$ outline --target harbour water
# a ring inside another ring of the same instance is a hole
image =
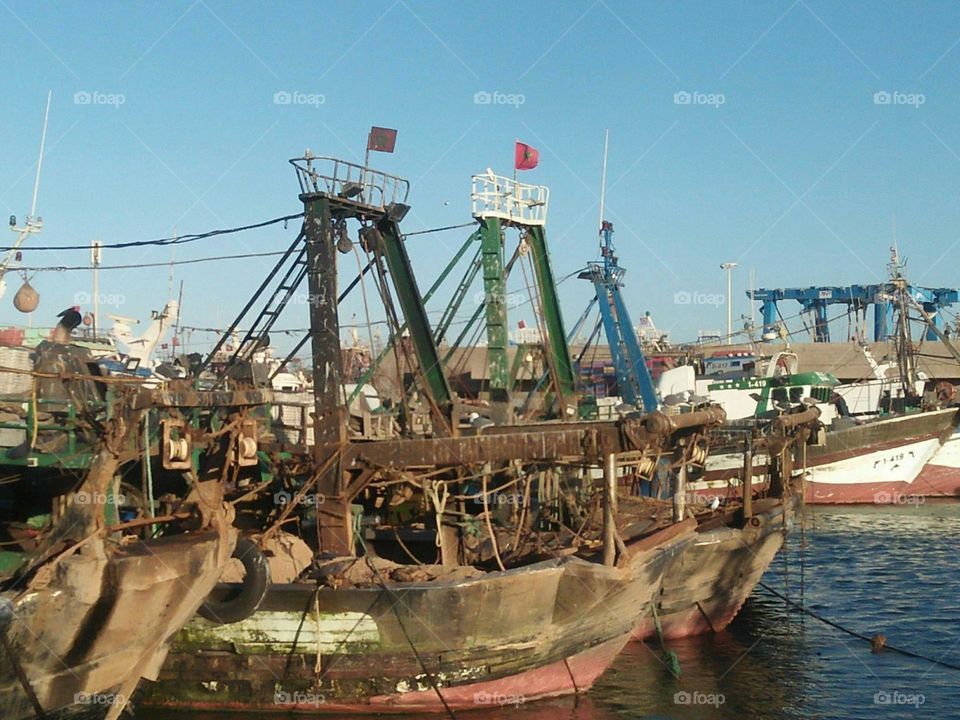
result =
[[[900,718],[960,718],[960,671],[890,652],[872,653],[869,644],[788,608],[784,601],[758,588],[729,629],[721,634],[667,643],[680,659],[681,677],[673,678],[663,661],[661,648],[632,643],[588,696],[543,703],[524,703],[522,698],[487,698],[489,707],[464,715],[475,720],[509,717],[521,720],[619,720],[625,718],[672,718],[677,720],[743,718],[782,720],[817,718],[845,720]],[[929,502],[885,507],[806,508],[802,529],[798,527],[764,579],[766,585],[840,625],[868,636],[882,633],[892,645],[960,666],[960,574],[957,570],[957,553],[960,548],[960,502]],[[137,720],[248,720],[251,715],[137,713]]]

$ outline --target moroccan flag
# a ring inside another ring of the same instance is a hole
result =
[[[398,130],[378,127],[372,127],[369,134],[367,149],[375,151],[391,153],[394,152],[397,135]]]
[[[520,170],[528,170],[536,167],[539,159],[539,154],[537,150],[531,146],[520,142],[516,142],[515,147],[515,169]]]

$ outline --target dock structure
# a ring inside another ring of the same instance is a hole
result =
[[[783,318],[778,303],[787,299],[800,303],[803,311],[813,315],[813,335],[817,343],[831,343],[828,313],[828,307],[832,305],[846,306],[848,314],[863,313],[864,321],[869,306],[873,305],[873,342],[882,342],[890,339],[895,332],[893,321],[895,305],[892,301],[893,289],[889,282],[881,284],[790,288],[748,290],[746,294],[749,299],[760,301],[763,320],[763,340],[774,341],[779,337],[778,326]],[[941,310],[956,303],[960,297],[957,289],[908,286],[908,292],[932,316],[937,327],[943,329],[944,325]],[[937,335],[931,330],[927,330],[926,339],[935,340]]]

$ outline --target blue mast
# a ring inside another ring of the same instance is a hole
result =
[[[621,396],[626,403],[650,412],[657,410],[658,404],[655,387],[621,293],[622,279],[626,270],[619,266],[613,243],[613,224],[602,219],[600,232],[602,263],[588,262],[588,276],[594,284],[600,312],[616,374]]]

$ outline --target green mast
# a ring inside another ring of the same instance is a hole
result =
[[[520,231],[522,248],[529,251],[535,278],[534,312],[543,320],[541,326],[544,355],[554,389],[557,412],[561,417],[573,417],[576,411],[576,381],[563,323],[558,294],[546,242],[545,226],[549,195],[548,187],[523,183],[495,174],[489,170],[485,174],[472,176],[472,214],[480,223],[483,267],[488,363],[490,378],[491,405],[502,421],[512,421],[512,405],[510,399],[512,380],[507,354],[508,339],[506,273],[504,263],[504,228],[515,228]]]

